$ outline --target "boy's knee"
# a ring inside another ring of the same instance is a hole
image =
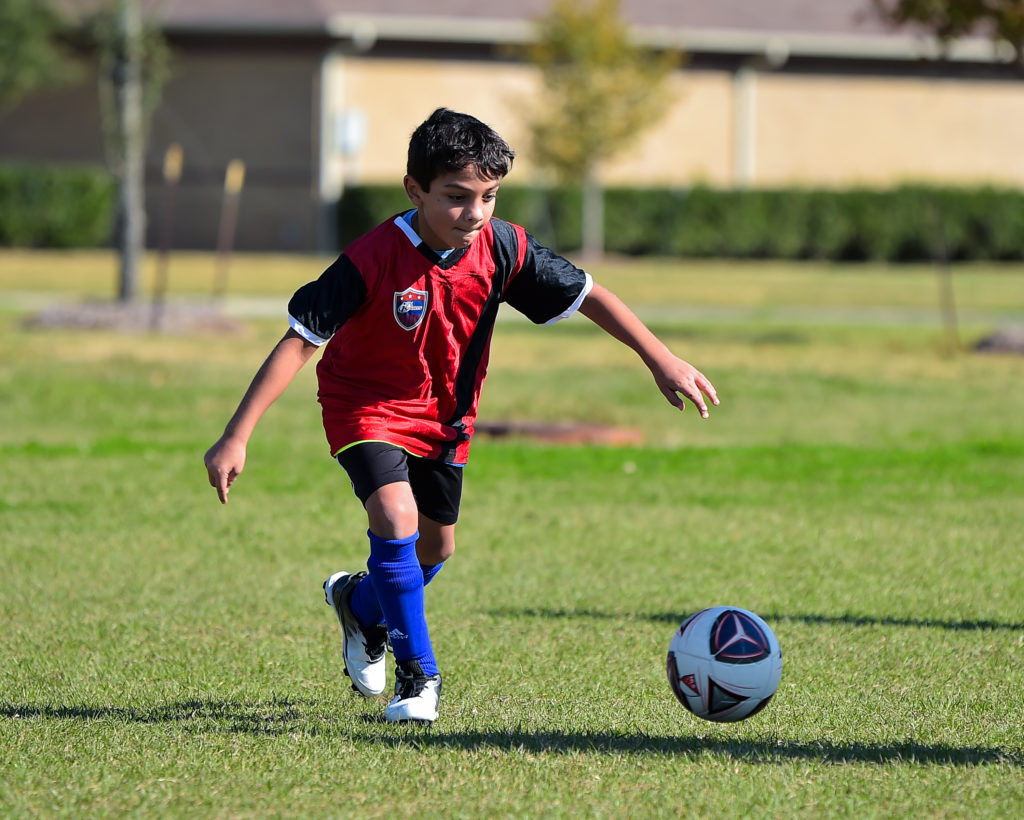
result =
[[[386,540],[406,538],[416,533],[418,526],[418,509],[409,484],[405,482],[398,482],[380,487],[368,498],[365,506],[368,517],[370,529],[375,535]]]
[[[449,542],[445,541],[435,545],[431,545],[430,549],[424,551],[424,555],[418,555],[421,562],[426,565],[434,565],[442,563],[452,557],[455,551],[455,545],[454,540]]]
[[[420,535],[417,545],[417,556],[420,563],[426,566],[432,566],[442,563],[452,557],[455,551],[455,526],[445,526],[435,529],[421,520],[420,525]]]

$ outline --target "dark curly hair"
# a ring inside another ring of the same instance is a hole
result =
[[[473,165],[481,177],[488,179],[501,179],[510,171],[515,154],[503,138],[487,125],[471,115],[459,113],[446,108],[438,108],[412,134],[408,150],[407,173],[427,192],[433,180],[442,174],[460,171]]]

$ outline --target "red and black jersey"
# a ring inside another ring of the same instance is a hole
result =
[[[460,464],[466,463],[499,303],[506,302],[538,324],[551,323],[574,313],[593,285],[589,275],[542,245],[521,227],[493,218],[469,248],[453,250],[442,258],[419,238],[401,214],[354,241],[319,278],[296,291],[288,305],[291,326],[307,340],[326,347],[317,368],[324,425],[332,455],[359,441],[387,441],[413,454]]]

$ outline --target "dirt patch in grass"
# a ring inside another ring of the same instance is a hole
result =
[[[476,433],[495,438],[526,438],[551,443],[571,445],[594,444],[616,446],[641,445],[644,440],[643,433],[639,429],[582,423],[567,423],[563,424],[540,422],[498,421],[494,422],[477,422],[475,426]]]
[[[130,334],[155,333],[182,335],[197,333],[240,334],[246,329],[242,323],[224,313],[220,306],[213,304],[167,303],[169,304],[102,302],[88,302],[79,304],[55,305],[25,319],[23,324],[27,327],[38,329],[60,328],[64,329],[101,330]]]
[[[1007,353],[1024,354],[1024,325],[1007,325],[979,341],[975,347],[976,351],[989,353]]]

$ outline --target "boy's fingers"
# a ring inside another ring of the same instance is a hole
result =
[[[685,401],[678,393],[675,388],[665,385],[658,385],[662,393],[671,404],[681,410],[685,409]]]
[[[708,396],[713,405],[718,406],[720,403],[715,389],[711,382],[702,374],[699,374],[699,378],[697,384],[704,394]]]
[[[226,503],[228,488],[228,484],[225,476],[218,472],[211,470],[209,473],[209,483],[217,492],[218,497],[221,503]]]
[[[706,394],[715,404],[714,390],[709,381],[698,371],[694,373],[692,381],[687,383],[684,391],[704,418],[708,418],[708,409],[704,397]]]
[[[709,418],[708,406],[704,399],[706,395],[711,404],[717,406],[720,402],[714,387],[706,377],[698,371],[691,371],[688,375],[678,381],[659,382],[659,386],[663,394],[671,404],[681,410],[685,410],[686,400],[691,401],[703,419]]]
[[[228,472],[222,471],[214,467],[208,466],[208,480],[210,485],[217,490],[217,494],[220,501],[223,504],[227,503],[228,492],[234,476]]]
[[[708,418],[708,410],[700,390],[695,387],[686,386],[678,388],[666,387],[662,387],[662,392],[670,403],[681,411],[685,410],[686,406],[686,399],[690,400],[700,413],[703,418]]]

